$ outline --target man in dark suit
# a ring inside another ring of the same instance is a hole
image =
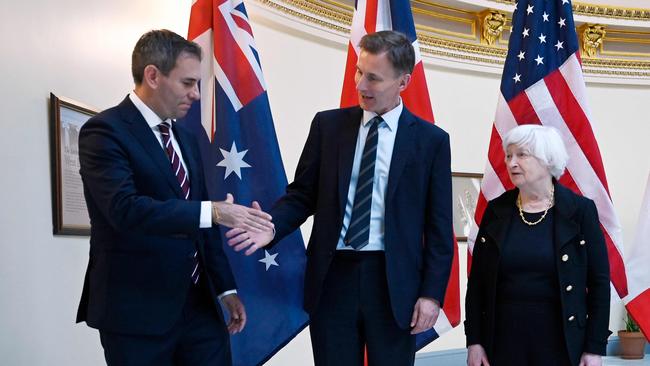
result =
[[[198,85],[200,74],[201,48],[169,30],[159,30],[145,33],[136,44],[132,57],[132,71],[136,88],[119,105],[102,112],[89,120],[82,128],[79,139],[80,170],[91,223],[90,257],[77,319],[99,330],[108,365],[231,365],[228,331],[235,333],[242,330],[246,321],[246,312],[236,293],[236,287],[216,225],[220,224],[255,231],[264,227],[271,228],[270,217],[262,211],[233,204],[232,196],[221,202],[209,202],[204,181],[203,167],[195,137],[186,129],[174,123],[174,119],[184,117],[192,103],[199,99]],[[229,313],[229,321],[226,327],[219,303],[219,299]]]
[[[301,225],[311,215],[315,216],[307,252],[304,307],[310,315],[312,345],[316,365],[362,365],[365,345],[370,365],[413,365],[415,349],[415,334],[431,329],[438,315],[448,281],[453,253],[451,193],[450,150],[448,135],[439,128],[413,115],[402,105],[400,94],[409,83],[415,57],[413,47],[406,37],[393,31],[384,31],[364,36],[359,45],[361,49],[357,65],[356,83],[360,107],[324,111],[316,114],[293,181],[287,188],[287,193],[271,209],[275,231],[249,232],[242,228],[228,231],[229,244],[249,255],[262,246],[274,244]]]

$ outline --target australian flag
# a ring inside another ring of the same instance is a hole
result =
[[[212,200],[224,200],[227,193],[233,194],[236,203],[249,206],[254,199],[264,208],[269,208],[284,192],[287,181],[279,149],[260,63],[243,0],[194,0],[191,10],[188,39],[198,43],[203,49],[201,85],[201,101],[194,105],[183,122],[195,131],[200,142],[209,192]],[[248,320],[243,332],[231,338],[234,366],[259,365],[269,359],[308,324],[308,316],[302,309],[305,261],[305,247],[300,233],[296,231],[270,250],[260,250],[248,258],[224,245],[238,285],[238,292],[247,310]]]

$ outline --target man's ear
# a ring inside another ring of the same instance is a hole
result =
[[[143,83],[147,85],[152,89],[156,89],[160,82],[161,73],[159,69],[155,66],[150,64],[150,65],[145,66],[143,76]]]
[[[400,92],[406,89],[411,79],[411,74],[408,74],[408,73],[401,76],[399,84],[400,90]]]

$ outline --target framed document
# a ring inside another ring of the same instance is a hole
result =
[[[474,221],[474,216],[479,195],[481,180],[484,175],[476,173],[466,173],[452,172],[452,186],[453,208],[453,225],[454,231],[457,241],[466,241]]]
[[[81,127],[89,118],[97,114],[96,110],[69,99],[57,96],[51,93],[50,100],[51,153],[52,181],[52,192],[53,234],[58,235],[79,235],[84,236],[90,234],[90,221],[85,201],[82,183],[79,171],[78,138]]]

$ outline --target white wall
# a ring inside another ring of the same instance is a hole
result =
[[[130,53],[137,38],[148,29],[165,27],[185,35],[188,21],[190,0],[89,1],[73,0],[48,1],[36,0],[29,2],[1,2],[0,7],[0,32],[4,37],[2,57],[0,61],[0,107],[3,112],[0,136],[0,157],[4,163],[0,190],[0,354],[5,365],[95,365],[104,362],[96,330],[73,324],[87,260],[88,238],[52,236],[48,110],[47,99],[50,91],[103,109],[116,104],[131,90]],[[283,20],[250,2],[248,7],[253,23],[286,169],[292,175],[305,139],[311,118],[316,110],[336,107],[339,99],[346,48],[340,36]],[[645,105],[650,98],[650,87],[587,84],[596,135],[599,141],[614,203],[623,226],[627,245],[631,242],[645,182],[650,166],[646,141],[650,131]],[[437,122],[452,136],[453,171],[483,172],[500,76],[445,68],[427,59],[426,72]],[[276,356],[268,365],[311,365],[309,338],[304,333]],[[428,347],[426,351],[464,347],[462,331],[460,327]],[[612,329],[617,329],[620,322],[620,305],[612,315]],[[463,266],[465,246],[461,246],[461,262]]]

